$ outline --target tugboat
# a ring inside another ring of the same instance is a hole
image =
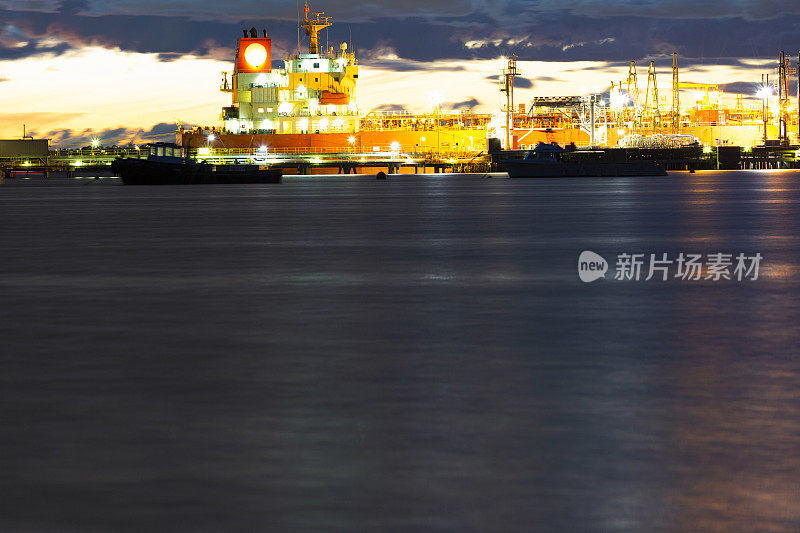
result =
[[[566,149],[555,143],[540,143],[522,159],[508,159],[499,161],[500,168],[508,173],[511,178],[578,177],[613,177],[636,176],[666,176],[667,173],[663,167],[654,161],[637,159],[630,160],[628,152],[624,149],[610,149],[597,151],[585,150],[577,150],[574,145],[568,145]]]
[[[171,143],[154,143],[149,146],[149,153],[147,159],[131,158],[118,158],[112,164],[112,171],[127,185],[224,184],[250,184],[281,183],[283,170],[255,164],[215,165],[183,157],[182,147]]]

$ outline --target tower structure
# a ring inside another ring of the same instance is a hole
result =
[[[512,54],[508,59],[506,67],[503,71],[503,75],[501,83],[500,91],[505,93],[506,101],[505,109],[506,121],[506,149],[512,149],[511,138],[511,130],[513,126],[513,117],[514,101],[513,97],[514,85],[514,77],[518,75],[516,55]]]
[[[645,98],[644,113],[643,120],[652,120],[652,128],[654,132],[660,127],[661,120],[660,113],[659,100],[654,62],[651,60],[649,65],[647,86]]]
[[[672,75],[672,106],[671,113],[672,117],[671,121],[672,125],[672,133],[678,133],[680,126],[680,112],[679,89],[679,75],[677,59],[677,52],[673,52]]]
[[[784,51],[780,51],[779,55],[778,78],[779,121],[779,142],[786,144],[788,141],[788,103],[789,105],[788,87],[787,62]]]
[[[308,3],[306,0],[304,10],[304,19],[301,27],[305,30],[305,34],[309,37],[309,54],[319,54],[319,33],[321,30],[331,26],[331,17],[324,17],[324,12],[311,13],[313,19],[309,19],[309,10]]]
[[[637,77],[635,61],[631,61],[627,81],[627,92],[632,104],[632,113],[631,120],[635,129],[641,125],[641,111],[639,99],[639,94]]]

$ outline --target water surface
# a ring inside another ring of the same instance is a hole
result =
[[[666,178],[507,180],[480,176],[326,177],[289,177],[279,186],[123,187],[115,180],[9,180],[0,187],[0,340],[0,530],[18,531],[797,531],[800,526],[800,369],[797,328],[800,264],[800,172],[677,172]],[[616,253],[761,253],[764,257],[758,281],[614,281],[580,282],[576,258],[585,249],[613,259]]]

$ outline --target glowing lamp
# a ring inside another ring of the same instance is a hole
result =
[[[271,39],[267,38],[239,38],[239,50],[237,60],[237,71],[248,73],[262,73],[271,71]],[[258,77],[256,83],[260,83]]]
[[[256,42],[248,45],[245,51],[245,60],[254,68],[259,68],[266,60],[268,56],[266,49],[262,44]]]

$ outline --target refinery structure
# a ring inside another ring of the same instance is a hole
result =
[[[777,61],[776,75],[764,74],[760,83],[753,83],[755,94],[736,94],[735,106],[725,105],[719,83],[681,82],[677,52],[672,55],[671,84],[659,92],[658,79],[654,60],[649,62],[646,78],[640,76],[635,62],[631,61],[626,79],[611,82],[608,93],[576,96],[534,97],[527,112],[523,104],[513,111],[512,141],[506,145],[525,149],[540,142],[574,143],[578,146],[668,148],[694,143],[708,147],[729,146],[751,147],[771,144],[786,146],[798,143],[798,101],[789,94],[789,78],[798,72],[782,50]],[[509,59],[509,66],[504,72],[513,71],[513,61]]]

